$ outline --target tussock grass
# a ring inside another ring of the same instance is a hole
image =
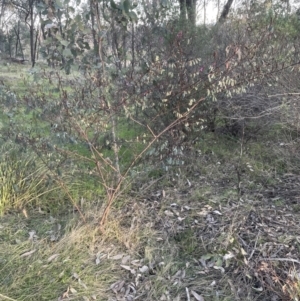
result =
[[[61,237],[58,232],[57,240],[51,241],[54,229],[61,221],[45,219],[43,222],[40,217],[35,227],[39,227],[41,223],[46,223],[49,230],[40,233],[39,228],[36,228],[36,236],[32,240],[28,240],[28,228],[17,228],[11,229],[11,221],[7,223],[2,223],[1,233],[6,232],[7,238],[6,242],[1,242],[1,261],[0,268],[1,274],[6,276],[0,280],[1,293],[14,299],[19,300],[56,300],[64,294],[69,296],[74,300],[82,300],[83,297],[90,298],[95,296],[101,300],[105,299],[107,286],[112,283],[115,277],[112,272],[114,271],[114,262],[110,262],[106,260],[101,261],[97,266],[95,262],[97,253],[106,251],[96,244],[96,232],[93,224],[72,226],[70,230],[66,230],[71,222],[78,223],[78,220],[74,217],[77,222],[73,220],[69,220],[64,228],[61,229]],[[26,255],[26,252],[35,251],[32,255]],[[19,236],[20,231],[24,234]],[[25,254],[24,258],[21,254]]]
[[[49,194],[58,188],[54,186],[47,186],[47,179],[45,175],[47,171],[43,165],[39,164],[37,158],[31,154],[21,152],[13,143],[8,142],[2,145],[0,151],[0,207],[0,214],[2,214],[8,210],[14,208],[23,209],[30,204],[39,202],[38,200],[47,194]]]

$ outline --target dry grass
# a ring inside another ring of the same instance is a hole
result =
[[[101,233],[98,228],[102,210],[102,201],[86,204],[82,211],[87,219],[84,224],[76,212],[52,216],[34,211],[28,212],[29,218],[15,212],[5,215],[0,221],[0,300],[111,300],[147,300],[203,300],[207,301],[256,300],[300,300],[300,281],[299,277],[300,251],[299,221],[300,217],[299,162],[297,130],[281,125],[273,127],[271,131],[264,131],[244,144],[242,138],[210,134],[203,135],[187,154],[190,164],[172,169],[167,173],[151,177],[140,175],[117,203]]]

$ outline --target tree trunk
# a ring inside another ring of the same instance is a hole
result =
[[[2,0],[2,3],[0,13],[0,28],[3,28],[3,22],[5,10],[5,0]]]
[[[95,18],[94,9],[95,9],[93,4],[93,0],[90,0],[90,4],[91,20],[92,27],[91,28],[92,30],[93,44],[94,53],[97,54],[98,54],[98,45],[96,37],[95,22]]]
[[[186,0],[180,0],[180,18],[182,21],[186,21]]]
[[[206,0],[204,0],[203,4],[204,16],[204,25],[206,25]]]
[[[18,21],[17,30],[14,28],[14,29],[16,36],[16,40],[15,53],[15,57],[17,57],[18,53],[18,47],[20,50],[20,52],[22,56],[22,59],[25,60],[24,55],[24,54],[21,42],[20,35],[20,21]]]
[[[33,8],[34,0],[30,0],[29,3],[29,7],[30,13],[29,11],[30,17],[30,26],[29,24],[30,30],[30,44],[31,60],[31,64],[33,68],[35,64],[35,44],[34,27],[34,18],[33,16],[34,12]]]
[[[196,4],[197,0],[186,0],[186,4],[188,19],[191,25],[194,26],[196,25]]]
[[[227,0],[227,2],[224,7],[219,19],[219,23],[221,23],[225,21],[230,11],[231,5],[232,7],[233,0]]]
[[[39,30],[37,30],[36,33],[34,44],[34,65],[36,62],[37,53],[38,51],[37,46],[38,44]]]
[[[135,63],[135,42],[134,44],[135,40],[134,41],[135,37],[135,31],[134,24],[132,21],[131,28],[132,26],[131,41],[131,48],[132,56],[131,65],[132,69],[131,74],[131,79],[132,79],[134,71]]]
[[[17,57],[18,52],[19,36],[19,21],[17,24],[17,30],[15,27],[13,28],[16,35],[15,51],[15,57]]]
[[[196,4],[197,0],[179,0],[180,8],[180,18],[184,23],[188,18],[188,20],[192,26],[195,26],[196,24]]]

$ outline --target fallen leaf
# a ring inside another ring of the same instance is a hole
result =
[[[196,293],[196,292],[192,290],[191,293],[195,298],[197,301],[204,301],[204,298],[200,295]]]
[[[74,287],[69,287],[69,289],[72,294],[76,294],[77,293],[76,289],[72,288]]]
[[[226,254],[223,256],[224,261],[225,260],[227,260],[232,258],[236,256],[232,253],[230,252]]]
[[[181,278],[182,271],[180,270],[178,270],[173,276],[172,278],[174,279],[177,278]]]
[[[165,294],[163,294],[160,299],[160,301],[164,301],[167,300],[167,296],[166,298]]]
[[[82,282],[81,279],[78,279],[78,283],[82,286],[87,290],[88,289],[85,283]]]
[[[247,255],[247,253],[241,246],[241,250],[240,248],[242,255],[245,255],[243,256]]]
[[[186,289],[187,301],[190,301],[190,295],[188,287],[184,288]]]
[[[96,260],[95,261],[96,265],[99,265],[101,261],[102,258],[107,257],[107,254],[104,254],[100,252],[99,251],[96,255]]]
[[[34,250],[26,252],[20,255],[20,257],[26,257],[31,255],[36,252],[36,249],[34,249]]]
[[[119,254],[117,255],[116,255],[112,257],[110,257],[110,259],[115,260],[119,260],[123,258],[124,254]]]
[[[68,286],[67,290],[60,296],[58,300],[62,300],[66,298],[69,298],[69,293],[70,287]]]
[[[252,287],[255,291],[262,292],[263,290],[263,288],[261,287],[258,288]]]
[[[223,267],[219,266],[213,266],[214,269],[219,270],[223,273],[225,273],[225,269]]]
[[[36,232],[37,231],[33,230],[29,232],[29,240],[33,241],[35,238],[39,238],[36,236]]]
[[[126,299],[128,295],[129,297],[130,295],[128,294],[133,293],[135,295],[136,294],[136,290],[134,286],[133,285],[129,285],[128,284],[127,289],[125,293]],[[127,298],[126,301],[128,301]]]
[[[214,256],[210,254],[206,254],[206,255],[201,256],[200,260],[199,260],[203,267],[207,267],[206,260],[208,260],[212,258]]]
[[[111,285],[110,288],[114,293],[118,293],[123,287],[125,283],[125,281],[121,280],[120,280],[116,282]]]
[[[24,210],[23,208],[22,213],[24,214],[25,218],[28,218],[28,214],[25,208]]]
[[[136,274],[136,271],[129,266],[125,265],[119,265],[124,269],[129,271],[133,274]]]
[[[128,255],[122,258],[122,264],[126,264],[130,259],[130,255]]]
[[[166,216],[173,217],[174,216],[173,212],[169,211],[170,210],[165,210],[164,212]]]
[[[147,273],[149,271],[149,267],[145,265],[140,268],[139,269],[140,272],[143,273]]]
[[[139,260],[134,260],[130,262],[132,263],[131,264],[138,267],[141,265],[141,261]]]
[[[39,206],[38,211],[40,214],[46,214],[45,210],[44,212]]]
[[[210,285],[211,286],[215,286],[216,285],[216,281],[214,279]]]
[[[206,261],[205,260],[201,258],[201,259],[199,260],[201,264],[205,269],[206,267]]]
[[[54,254],[47,259],[47,261],[48,263],[52,261],[59,256],[59,253],[55,254]]]

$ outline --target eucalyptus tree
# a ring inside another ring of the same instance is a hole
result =
[[[38,10],[37,8],[40,3],[44,0],[10,0],[9,2],[12,7],[14,8],[18,15],[19,20],[26,24],[29,29],[30,43],[30,58],[32,66],[33,68],[36,62],[37,46],[37,45],[39,34]]]
[[[193,27],[196,23],[196,6],[197,0],[179,0],[180,8],[180,16],[183,21],[185,21],[187,18],[188,20]]]
[[[1,0],[0,3],[0,28],[3,28],[4,17],[6,9],[7,4],[8,6],[8,1],[6,0]]]
[[[3,54],[9,54],[9,56],[12,56],[12,45],[14,38],[13,29],[18,19],[16,12],[11,4],[10,0],[0,0],[0,49]]]

